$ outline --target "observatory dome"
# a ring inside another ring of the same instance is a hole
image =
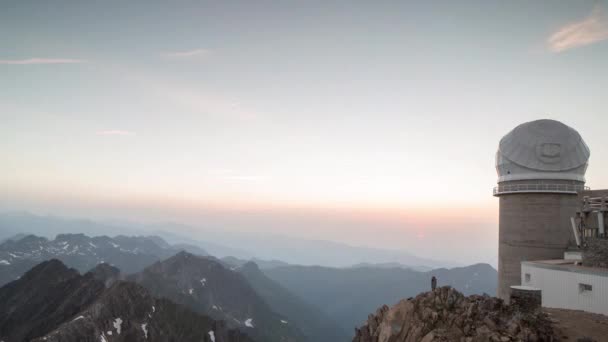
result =
[[[529,180],[569,180],[581,182],[586,182],[584,177],[590,154],[590,150],[576,130],[558,121],[545,119],[525,123],[516,127],[501,139],[496,156],[496,167],[499,178],[498,182]]]

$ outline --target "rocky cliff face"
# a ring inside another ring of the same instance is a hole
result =
[[[356,335],[352,342],[403,342],[462,341],[470,342],[493,341],[550,341],[557,340],[551,324],[546,315],[541,312],[522,313],[507,305],[501,300],[493,297],[474,295],[467,297],[450,287],[441,287],[433,291],[420,294],[414,298],[403,300],[391,308],[385,305],[377,310],[376,314],[369,316],[366,325],[356,330]]]

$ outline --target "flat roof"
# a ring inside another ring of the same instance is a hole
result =
[[[541,289],[529,286],[518,285],[514,285],[509,287],[512,289],[515,289],[529,291],[541,291]]]
[[[552,260],[523,261],[520,264],[536,267],[555,270],[560,271],[569,272],[573,272],[608,277],[608,268],[594,267],[585,266],[579,265],[575,265],[575,260],[555,259]]]

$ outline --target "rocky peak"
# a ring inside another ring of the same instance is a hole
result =
[[[49,240],[44,237],[40,237],[33,235],[28,235],[19,240],[15,241],[7,241],[7,243],[12,243],[17,246],[24,247],[36,247],[40,245],[49,242],[47,241]]]
[[[104,283],[108,287],[115,281],[119,279],[120,275],[120,270],[117,268],[106,263],[100,263],[95,267],[88,272],[90,274],[94,277],[93,278]]]
[[[162,238],[159,236],[153,235],[151,236],[146,236],[146,238],[152,241],[156,244],[162,248],[169,248],[172,246],[168,243]]]
[[[535,312],[523,313],[507,305],[501,300],[494,297],[474,295],[467,297],[450,287],[442,287],[429,292],[420,294],[416,297],[401,301],[393,307],[383,306],[377,310],[375,314],[369,315],[367,322],[363,327],[356,329],[355,342],[406,342],[421,341],[425,342],[440,341],[464,341],[468,342],[483,341],[549,341],[555,338],[551,323],[546,315],[539,311]]]
[[[33,281],[42,282],[41,286],[44,285],[55,284],[79,276],[79,273],[75,269],[69,268],[60,261],[56,259],[50,259],[52,260],[45,261],[35,266],[23,276],[20,280],[24,282]]]
[[[76,270],[68,268],[58,260],[48,260],[36,266],[19,279],[8,284],[0,289],[0,335],[4,341],[28,341],[49,331],[54,327],[73,316],[84,306],[94,301],[104,288],[103,284],[90,276],[81,276]]]
[[[182,251],[168,259],[153,264],[141,272],[128,276],[127,280],[139,283],[148,289],[153,296],[169,299],[178,304],[184,305],[197,312],[218,319],[226,321],[228,327],[238,329],[261,341],[292,341],[299,340],[300,332],[283,317],[273,312],[268,305],[255,291],[241,274],[224,267],[217,259],[198,256]]]

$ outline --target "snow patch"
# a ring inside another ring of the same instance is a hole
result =
[[[248,318],[245,322],[245,326],[250,328],[254,328],[254,326],[252,322],[253,320],[252,318]]]
[[[9,261],[5,260],[0,260],[0,264],[6,265],[10,265],[11,263]]]
[[[214,310],[218,310],[218,307],[215,305],[212,306],[212,307]]]
[[[100,336],[100,341],[103,342],[107,342],[107,341],[104,334],[102,333]]]
[[[188,292],[189,292],[190,296],[191,295],[193,294],[193,290],[191,287]]]
[[[111,330],[106,332],[108,336],[109,334],[111,336],[112,335],[112,331]]]
[[[94,244],[90,242],[89,241],[89,245],[94,248],[96,248],[98,247]]]
[[[211,342],[215,342],[216,341],[215,339],[215,335],[213,330],[209,331],[208,333],[210,337]]]
[[[66,249],[69,248],[69,244],[66,244],[63,248],[64,250],[68,250]]]
[[[200,281],[203,287],[204,286],[206,285],[206,278],[202,278]]]
[[[122,322],[123,322],[121,318],[116,318],[114,321],[113,325],[115,329],[116,329],[118,334],[122,333],[121,332],[121,326]]]
[[[120,246],[119,245],[114,243],[115,242],[110,242],[111,245],[115,248],[119,248]]]
[[[281,323],[286,324],[288,324],[288,321],[284,320],[281,320]]]
[[[72,321],[76,321],[82,319],[84,319],[84,316],[80,315],[82,316],[79,316],[72,320]]]
[[[140,325],[142,326],[141,327],[144,333],[146,340],[148,337],[147,324],[145,323]]]
[[[155,312],[155,306],[152,306],[152,311]]]

